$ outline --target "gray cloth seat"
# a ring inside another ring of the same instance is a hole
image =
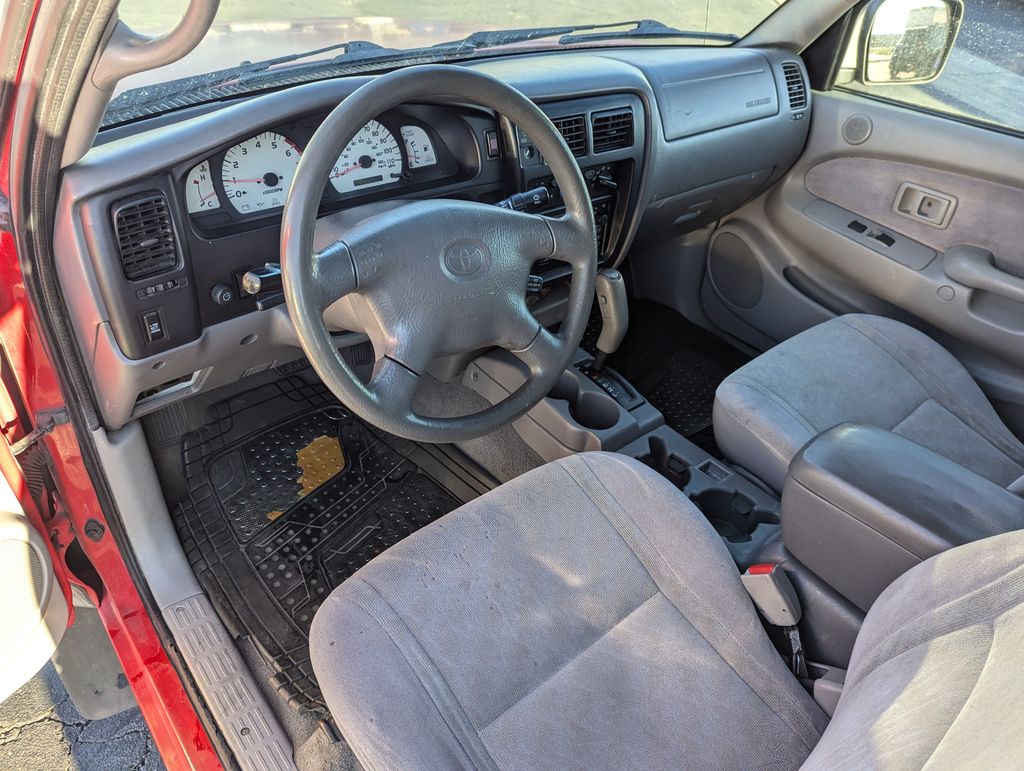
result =
[[[1024,682],[1021,651],[1011,645],[1022,629],[1024,540],[1015,534],[965,547],[910,571],[887,592],[868,616],[853,662],[849,697],[844,695],[832,725],[788,670],[768,640],[725,547],[703,515],[666,480],[633,459],[607,454],[583,454],[541,467],[454,511],[381,554],[334,591],[315,616],[310,639],[314,671],[332,714],[358,758],[367,769],[506,768],[796,768],[806,761],[815,768],[922,765],[930,751],[953,761],[987,736],[1000,738],[1004,758],[1015,750],[1024,710],[998,710],[998,686],[1019,692]],[[985,719],[984,732],[956,731],[954,747],[943,737],[976,702],[985,712],[969,715],[975,729]],[[981,661],[995,655],[1000,674],[1016,682],[996,682]],[[968,569],[970,581],[950,582],[947,567]],[[952,682],[942,676],[943,658],[957,664]]]
[[[714,405],[714,429],[717,442],[727,458],[752,472],[780,492],[791,460],[810,438],[843,422],[865,424],[884,428],[924,446],[1019,494],[1024,486],[1024,445],[1009,431],[963,365],[934,340],[907,325],[878,316],[848,315],[829,320],[777,345],[727,377],[718,388]]]

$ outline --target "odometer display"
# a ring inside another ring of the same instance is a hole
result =
[[[393,134],[376,120],[372,120],[363,127],[341,153],[331,173],[330,180],[336,191],[341,193],[394,182],[402,178],[402,157],[399,145]]]
[[[292,141],[277,133],[264,132],[228,149],[222,163],[222,181],[227,198],[238,212],[246,214],[269,210],[283,206],[294,171],[299,161],[300,151]]]

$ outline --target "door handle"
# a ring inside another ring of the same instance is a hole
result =
[[[980,290],[988,291],[1014,301],[1024,304],[1024,280],[999,269],[994,263],[994,255],[986,250],[971,246],[962,245],[950,248],[944,255],[943,270],[948,277],[966,286]]]
[[[892,208],[895,213],[941,229],[948,226],[957,207],[958,200],[953,196],[924,187],[913,183],[905,182],[899,186]]]

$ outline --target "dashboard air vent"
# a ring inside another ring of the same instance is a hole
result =
[[[583,115],[552,118],[552,122],[563,137],[573,156],[582,156],[586,154],[587,143],[585,119]]]
[[[115,211],[115,225],[118,244],[124,274],[130,281],[154,276],[174,268],[178,261],[177,249],[167,201],[163,194],[154,193],[122,205]]]
[[[799,65],[795,62],[783,62],[782,67],[786,83],[789,105],[791,110],[801,110],[807,107],[807,94],[806,85]]]
[[[632,146],[634,141],[633,126],[633,114],[631,109],[627,108],[596,113],[592,114],[593,149],[595,153],[601,153]]]

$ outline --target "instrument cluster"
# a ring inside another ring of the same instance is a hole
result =
[[[279,213],[304,149],[323,116],[263,131],[191,166],[183,178],[185,204],[193,223],[200,229],[215,229]],[[325,195],[325,204],[357,198],[375,199],[431,186],[466,171],[436,129],[420,116],[396,109],[368,122],[340,153],[331,173]]]

